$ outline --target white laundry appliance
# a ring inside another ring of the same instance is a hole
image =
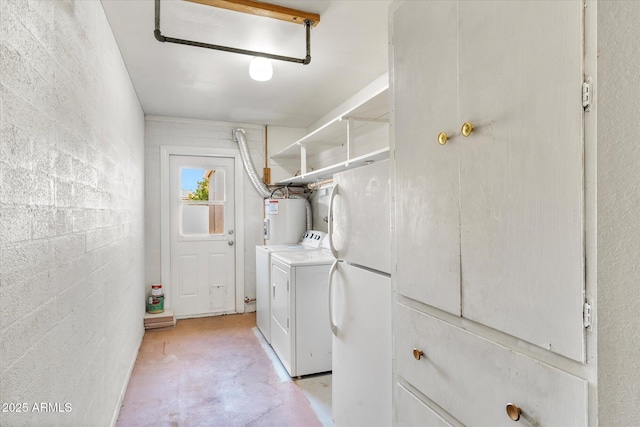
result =
[[[331,332],[329,324],[327,291],[329,271],[334,259],[327,247],[323,250],[315,251],[275,252],[271,257],[271,345],[288,373],[293,377],[330,371],[332,362],[331,349]]]
[[[306,200],[294,198],[284,199],[276,199],[270,198],[264,200],[264,212],[263,235],[266,245],[285,244],[296,244],[305,231],[307,226],[306,219]]]
[[[335,175],[329,205],[329,231],[327,238],[336,260],[331,269],[329,281],[329,308],[332,336],[332,411],[336,427],[366,426],[371,427],[392,425],[392,338],[391,331],[392,293],[390,255],[391,250],[390,235],[389,161],[385,160]]]
[[[271,343],[271,299],[270,294],[271,284],[270,265],[272,253],[277,252],[290,251],[288,252],[299,251],[320,250],[320,245],[326,233],[320,231],[310,230],[305,232],[299,243],[293,244],[284,244],[264,245],[256,246],[256,322],[259,329],[264,336],[267,342]]]

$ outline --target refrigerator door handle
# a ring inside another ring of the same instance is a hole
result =
[[[337,337],[338,335],[338,329],[337,325],[333,321],[333,315],[332,296],[333,274],[337,269],[338,262],[339,262],[337,258],[333,263],[330,270],[329,274],[328,283],[328,296],[329,320],[332,333]]]
[[[328,241],[331,252],[335,258],[339,258],[337,251],[334,246],[333,241],[333,209],[334,199],[338,191],[338,184],[334,182],[330,195],[329,203],[328,222]]]

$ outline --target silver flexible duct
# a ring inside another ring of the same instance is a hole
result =
[[[259,194],[264,198],[270,198],[270,192],[258,175],[252,160],[246,141],[246,136],[243,129],[236,129],[234,132],[234,136],[238,144],[242,160],[246,171],[253,185]]]
[[[246,135],[243,129],[236,129],[233,133],[238,145],[242,160],[246,171],[256,191],[264,198],[270,198],[271,194],[267,187],[258,175],[252,160],[246,140]],[[306,224],[307,230],[312,230],[313,219],[310,201],[305,197],[297,195],[292,195],[289,197],[305,200],[306,214]]]

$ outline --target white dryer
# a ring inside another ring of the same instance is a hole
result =
[[[275,352],[288,372],[292,377],[332,371],[332,338],[328,313],[328,277],[331,266],[335,259],[328,250],[313,251],[281,252],[274,253],[271,258],[271,344]]]
[[[271,254],[275,252],[280,252],[287,251],[291,252],[300,251],[316,251],[320,250],[321,243],[325,235],[325,232],[311,230],[304,233],[300,243],[294,244],[286,244],[264,245],[256,246],[256,322],[259,329],[264,336],[267,342],[271,343],[271,304],[270,291],[271,287],[270,270]]]

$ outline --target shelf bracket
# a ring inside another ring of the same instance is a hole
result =
[[[307,172],[307,151],[305,146],[304,145],[300,145],[300,158],[301,162],[300,173],[303,177]]]
[[[350,161],[352,157],[352,151],[353,143],[352,145],[353,134],[355,130],[354,125],[354,119],[350,117],[347,120],[347,126],[346,145],[347,143],[346,152],[346,165],[348,166]]]

